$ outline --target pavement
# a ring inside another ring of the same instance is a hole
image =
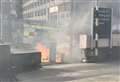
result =
[[[106,62],[108,63],[85,63],[69,64],[53,65],[48,66],[44,66],[43,68],[31,71],[31,72],[22,73],[17,75],[17,77],[20,81],[18,82],[120,82],[120,62],[108,62],[110,63]]]

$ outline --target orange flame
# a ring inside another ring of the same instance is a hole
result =
[[[61,54],[59,53],[57,53],[56,56],[56,64],[61,64],[62,62]]]
[[[37,51],[41,52],[41,62],[45,63],[49,63],[49,48],[47,48],[44,44],[40,42],[41,43],[37,43],[36,48]]]

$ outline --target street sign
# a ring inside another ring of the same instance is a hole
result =
[[[93,27],[93,37],[95,40],[95,34],[97,33],[99,38],[110,38],[111,36],[111,18],[112,12],[111,8],[97,8],[99,9],[94,8],[94,14]]]

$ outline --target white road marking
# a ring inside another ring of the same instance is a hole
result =
[[[96,72],[96,70],[80,70],[82,71],[69,72],[70,73],[66,72],[67,73],[63,72],[57,75],[57,77],[76,77],[82,75],[86,73],[88,74],[90,72]]]
[[[55,65],[51,66],[53,65],[49,66],[44,66],[44,68],[53,68],[58,69],[63,68],[74,67],[83,66],[87,66],[98,65],[94,63],[89,64],[87,63],[81,63],[79,64],[67,64]]]

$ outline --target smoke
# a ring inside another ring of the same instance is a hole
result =
[[[55,57],[55,56],[58,52],[59,53],[63,55],[64,53],[64,61],[67,62],[73,62],[75,61],[80,62],[80,56],[79,39],[79,34],[90,34],[91,32],[91,28],[93,23],[91,22],[93,22],[92,17],[93,16],[92,13],[93,12],[92,9],[94,7],[97,5],[97,0],[72,0],[73,2],[72,9],[73,9],[71,13],[70,12],[71,16],[70,15],[71,19],[70,21],[68,20],[64,20],[64,17],[61,17],[61,19],[63,19],[64,24],[67,24],[63,26],[62,27],[58,27],[59,29],[60,30],[56,30],[52,32],[50,32],[50,34],[47,32],[43,32],[45,33],[46,33],[46,34],[42,36],[42,32],[40,32],[36,38],[38,42],[40,41],[44,42],[45,45],[49,45],[47,47],[51,48],[50,47],[51,45],[55,45],[54,46],[56,49],[56,54],[53,53],[51,53],[51,58]],[[113,18],[112,16],[113,25],[116,25],[120,23],[120,22],[118,22],[120,19],[120,0],[98,0],[98,5],[99,7],[103,7],[112,8],[113,12]],[[68,26],[65,26],[68,24],[65,23],[67,23],[69,22]],[[56,44],[52,44],[52,43],[56,43]],[[50,37],[50,39],[47,38]],[[59,20],[54,20],[57,21]],[[55,50],[54,48],[53,50]]]
[[[62,28],[63,29],[59,32],[56,32],[55,36],[54,37],[59,43],[57,44],[61,45],[64,44],[69,45],[69,50],[67,54],[64,58],[65,62],[76,62],[74,61],[80,62],[80,56],[79,39],[79,34],[89,34],[89,36],[91,32],[91,28],[93,24],[92,22],[93,22],[92,18],[93,14],[92,15],[93,10],[92,12],[93,6],[94,8],[97,4],[99,7],[112,8],[112,10],[113,14],[112,19],[113,24],[112,22],[113,27],[115,25],[119,25],[120,22],[117,21],[120,21],[120,0],[112,1],[114,0],[98,0],[98,4],[96,1],[97,0],[74,0],[73,3],[74,1],[73,8],[74,10],[72,12],[72,18],[70,22],[69,21],[69,26],[66,27],[66,26]],[[62,54],[66,52],[65,50],[64,52],[64,47],[62,45],[62,49],[63,51],[61,52]],[[69,35],[69,39],[66,40],[66,39]],[[72,47],[71,45],[72,43]]]

